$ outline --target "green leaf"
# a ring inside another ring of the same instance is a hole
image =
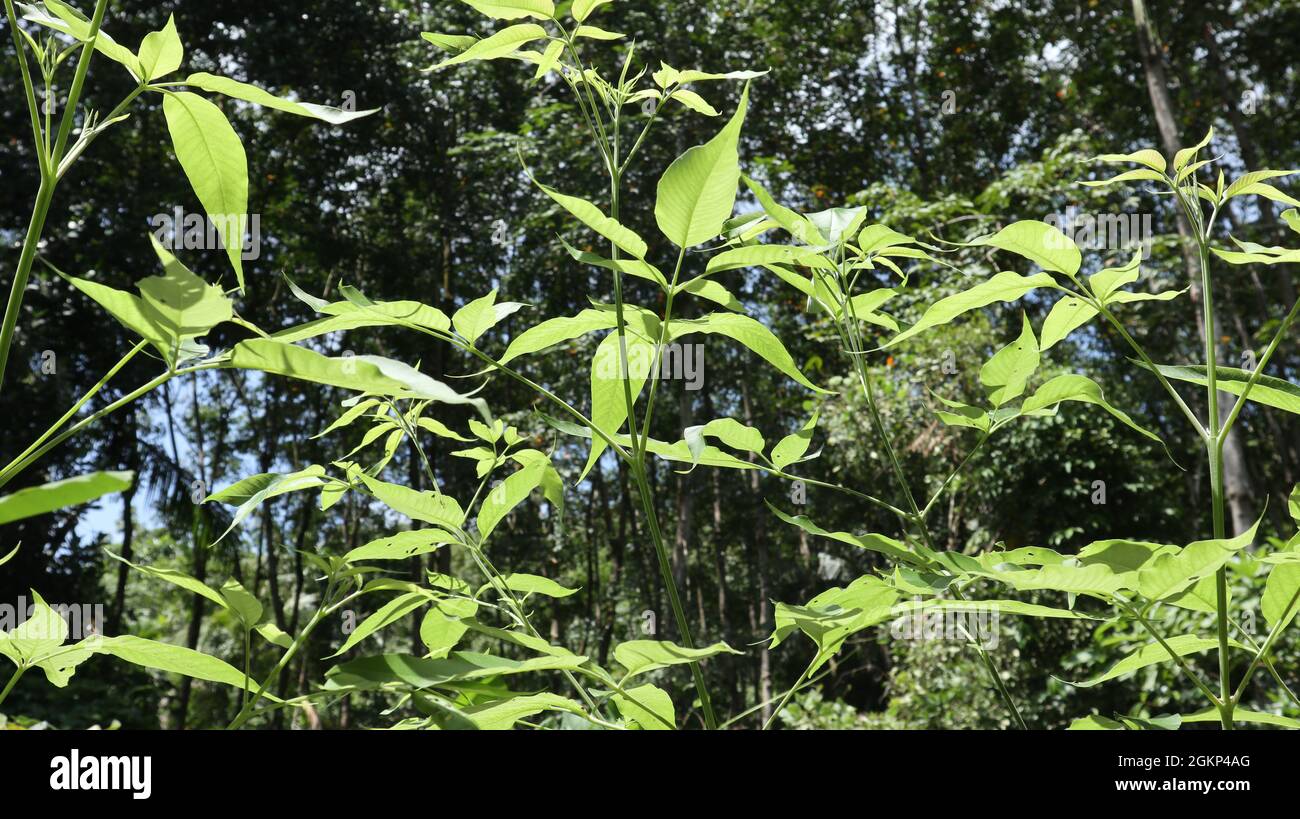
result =
[[[762,323],[749,316],[735,313],[711,313],[701,318],[674,320],[670,322],[667,342],[671,343],[694,333],[723,335],[740,343],[761,357],[781,372],[807,388],[821,394],[831,394],[831,392],[815,385],[799,370],[790,354],[777,336]]]
[[[371,689],[386,685],[396,685],[417,689],[506,675],[549,670],[573,670],[586,663],[588,658],[578,655],[543,656],[520,661],[471,652],[457,651],[442,659],[427,659],[399,654],[387,654],[356,659],[339,665],[327,672],[324,689],[335,690],[348,688]]]
[[[1112,406],[1105,398],[1101,386],[1089,378],[1081,375],[1068,374],[1055,377],[1042,385],[1021,405],[1020,414],[1027,415],[1048,408],[1055,407],[1064,401],[1077,401],[1098,405],[1127,426],[1152,440],[1163,443],[1159,436],[1134,422],[1128,414]]]
[[[796,526],[813,535],[830,539],[870,551],[878,552],[902,561],[915,564],[919,562],[918,557],[903,543],[890,537],[879,534],[856,535],[846,532],[833,532],[821,528],[804,515],[790,516],[768,502],[767,505],[777,517],[786,523]]]
[[[23,13],[23,19],[72,36],[82,42],[88,41],[92,23],[82,14],[59,0],[44,0],[45,9],[33,4],[18,4]],[[126,67],[136,79],[141,79],[144,73],[135,54],[125,47],[120,45],[105,31],[101,28],[96,37],[95,50]],[[47,13],[47,9],[56,16]]]
[[[829,263],[824,261],[818,251],[798,246],[771,244],[757,244],[728,249],[710,258],[706,270],[707,274],[743,268],[779,264],[819,266],[825,268],[834,268]]]
[[[1098,314],[1098,310],[1077,297],[1067,295],[1059,299],[1053,306],[1044,322],[1041,337],[1040,350],[1045,351],[1066,338],[1072,332],[1085,324]]]
[[[477,60],[493,60],[510,55],[530,42],[546,38],[547,34],[541,26],[531,23],[513,25],[475,43],[461,52],[433,66],[431,70],[437,70],[454,65]]]
[[[1157,171],[1146,169],[1138,169],[1125,172],[1111,178],[1103,180],[1087,180],[1079,183],[1087,187],[1101,187],[1124,182],[1139,181],[1161,181],[1165,178]]]
[[[1233,710],[1233,723],[1262,724],[1285,728],[1300,729],[1300,720],[1264,712],[1253,711],[1242,707],[1238,707]],[[1215,706],[1185,717],[1181,720],[1186,723],[1197,723],[1208,722],[1217,724],[1221,723],[1221,714]]]
[[[582,706],[574,700],[555,694],[545,692],[531,695],[518,696],[502,701],[466,708],[464,712],[480,730],[509,730],[521,719],[549,711],[563,711],[580,715],[584,714]]]
[[[582,23],[599,7],[613,1],[611,0],[574,0],[570,10],[571,15],[577,22]]]
[[[807,218],[776,202],[765,188],[750,177],[741,175],[743,180],[767,215],[795,238],[807,245],[820,246],[828,244],[827,240]]]
[[[478,609],[478,603],[472,600],[453,598],[439,601],[425,614],[420,627],[420,639],[429,650],[429,656],[435,658],[444,658],[457,645],[473,623],[472,618]]]
[[[513,573],[503,577],[504,582],[510,590],[524,594],[537,594],[554,598],[564,598],[577,593],[578,589],[570,589],[549,578],[536,575],[520,573]]]
[[[527,329],[513,338],[505,353],[498,362],[503,365],[521,356],[547,349],[563,342],[578,338],[591,332],[616,328],[616,318],[611,312],[587,308],[575,316],[551,318]]]
[[[244,286],[242,258],[248,203],[248,166],[243,144],[218,106],[191,92],[166,92],[163,101],[164,113],[176,156],[209,218],[218,231],[241,290]]]
[[[1200,150],[1209,144],[1213,137],[1214,133],[1213,127],[1211,127],[1204,138],[1194,146],[1180,150],[1176,153],[1173,163],[1173,171],[1180,171],[1192,161]]]
[[[590,388],[592,409],[589,417],[595,427],[609,435],[617,433],[628,419],[623,371],[618,333],[609,333],[598,346],[592,359]],[[634,403],[643,390],[657,349],[654,344],[630,332],[626,337],[628,384]],[[580,479],[584,479],[606,448],[606,442],[593,434],[591,449]]]
[[[1153,601],[1162,599],[1182,591],[1204,577],[1214,573],[1228,562],[1234,555],[1253,543],[1260,520],[1248,530],[1234,538],[1197,541],[1178,551],[1160,554],[1139,570],[1137,590],[1145,597]]]
[[[686,89],[679,89],[670,94],[670,99],[674,99],[691,110],[706,116],[712,117],[720,115],[718,111],[698,94]]]
[[[686,428],[682,436],[694,458],[702,454],[705,448],[705,437],[713,437],[721,441],[731,448],[761,454],[767,445],[758,430],[730,418],[722,418],[710,421],[705,424]]]
[[[167,75],[179,69],[183,58],[183,47],[176,28],[173,15],[169,15],[168,21],[162,30],[149,33],[144,37],[137,55],[144,79],[152,81]]]
[[[632,725],[643,730],[672,730],[676,728],[676,716],[673,702],[670,695],[660,688],[651,684],[646,684],[625,690],[627,694],[615,693],[612,698],[613,703],[625,720]]]
[[[1300,525],[1300,484],[1297,484],[1292,490],[1288,499],[1288,511],[1293,520]]]
[[[542,20],[554,18],[555,10],[552,0],[461,0],[484,15],[497,19],[510,20],[526,17]]]
[[[1158,151],[1151,149],[1144,149],[1128,154],[1105,154],[1094,157],[1090,161],[1099,161],[1111,163],[1132,162],[1142,164],[1162,174],[1166,168],[1166,162],[1164,158]]]
[[[1261,610],[1270,627],[1281,628],[1293,621],[1300,610],[1300,601],[1297,597],[1300,593],[1300,563],[1285,563],[1274,566],[1270,571],[1261,600]]]
[[[995,407],[1000,406],[1024,393],[1027,381],[1038,368],[1040,360],[1038,343],[1026,314],[1022,314],[1022,332],[1018,339],[1000,350],[980,370],[980,381],[989,391],[989,397]]]
[[[251,630],[261,622],[264,609],[260,601],[254,596],[237,581],[233,579],[229,579],[222,585],[220,593],[228,608],[239,618],[245,629]]]
[[[228,528],[216,541],[221,541],[263,503],[273,498],[292,492],[317,488],[330,483],[321,465],[312,465],[304,469],[289,474],[262,473],[242,480],[206,498],[204,502],[212,501],[238,506]]]
[[[635,640],[622,643],[615,647],[613,654],[615,661],[626,669],[625,679],[647,672],[675,665],[691,663],[721,654],[730,654],[741,655],[742,653],[721,642],[699,648],[689,649],[669,641]]]
[[[487,331],[508,316],[519,310],[523,305],[515,302],[495,303],[497,293],[495,289],[486,295],[467,303],[453,315],[452,322],[456,332],[472,344]]]
[[[245,688],[246,679],[243,673],[224,661],[212,656],[180,646],[148,640],[130,634],[99,640],[96,650],[100,653],[108,654],[135,665],[207,681],[222,683],[241,689]],[[270,700],[278,702],[280,700],[269,693],[264,695]]]
[[[132,485],[134,473],[127,471],[99,471],[71,478],[22,489],[8,495],[0,496],[0,525],[86,503],[106,495],[124,491]]]
[[[819,411],[815,409],[813,415],[798,431],[784,438],[774,445],[771,452],[771,459],[774,466],[779,470],[784,470],[786,466],[798,462],[805,454],[809,448],[819,415]]]
[[[487,494],[482,503],[477,520],[480,541],[486,540],[502,519],[529,496],[531,492],[540,486],[544,476],[546,464],[541,461],[526,466],[510,475]]]
[[[1261,375],[1249,393],[1248,400],[1300,415],[1300,386],[1285,380],[1265,375]],[[1216,383],[1218,390],[1240,396],[1252,375],[1250,371],[1240,369],[1218,366]],[[1203,365],[1157,365],[1157,369],[1168,378],[1206,386],[1208,381],[1206,376],[1207,368]]]
[[[0,633],[0,652],[11,658],[16,664],[30,665],[42,659],[62,646],[68,635],[68,626],[63,617],[46,603],[39,593],[31,589],[33,600],[32,613],[26,620],[7,633]]]
[[[644,240],[632,230],[614,219],[608,216],[595,205],[585,199],[560,193],[547,185],[536,183],[539,188],[563,208],[589,228],[638,260],[643,260],[648,252],[648,247]]]
[[[343,558],[344,562],[351,563],[363,560],[401,560],[437,551],[444,544],[457,542],[452,535],[439,529],[428,528],[404,531],[373,540],[346,553]]]
[[[611,41],[625,38],[626,34],[610,32],[595,26],[585,25],[580,25],[574,32],[574,37],[579,37],[604,41]]]
[[[157,255],[164,268],[164,275],[147,277],[136,283],[141,295],[139,309],[152,327],[161,330],[167,342],[165,357],[169,362],[180,362],[194,339],[206,335],[215,325],[232,320],[233,304],[220,287],[208,284],[182,264],[151,235],[150,240]]]
[[[691,247],[718,236],[733,211],[740,174],[739,168],[738,139],[748,105],[748,84],[742,93],[736,112],[726,126],[712,139],[702,145],[692,147],[674,161],[658,182],[655,209],[656,221],[662,233],[681,248]]]
[[[477,37],[466,35],[453,35],[430,32],[421,32],[422,38],[439,48],[454,54],[464,51],[478,41]]]
[[[1081,682],[1068,682],[1074,687],[1089,688],[1151,665],[1172,661],[1175,657],[1182,657],[1218,648],[1218,639],[1200,637],[1193,634],[1171,637],[1165,641],[1173,652],[1172,654],[1158,642],[1154,641],[1127,655],[1104,673],[1090,680]],[[1233,647],[1241,648],[1240,642],[1232,641]]]
[[[337,107],[319,104],[293,101],[274,95],[255,85],[204,72],[198,72],[188,76],[185,81],[186,85],[287,113],[319,120],[338,125],[376,113],[379,109],[349,111]]]
[[[1035,220],[1026,220],[1011,224],[992,236],[979,238],[971,242],[966,246],[993,246],[1016,253],[1034,262],[1044,270],[1057,272],[1072,276],[1077,273],[1081,264],[1081,252],[1071,237],[1049,224]]]
[[[426,522],[452,530],[457,530],[464,524],[465,514],[456,500],[449,495],[412,489],[408,487],[386,482],[358,471],[357,476],[373,496],[393,510],[411,519]]]
[[[402,619],[432,602],[432,594],[422,591],[406,593],[390,600],[359,624],[336,652],[328,657],[341,656],[369,636]]]
[[[199,595],[207,599],[223,609],[230,608],[227,600],[218,592],[197,579],[182,571],[136,564],[116,554],[105,548],[106,554],[133,569],[142,573],[165,581]]]
[[[1004,271],[971,288],[943,299],[931,306],[917,323],[883,345],[882,349],[888,349],[930,328],[948,323],[962,314],[994,303],[1015,301],[1036,288],[1056,286],[1051,274],[1041,273],[1027,277],[1011,271]]]

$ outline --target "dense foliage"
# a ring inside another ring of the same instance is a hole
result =
[[[1281,188],[1295,158],[1295,74],[1283,44],[1300,15],[1268,4],[1120,4],[738,3],[512,0],[331,5],[306,11],[223,0],[168,16],[153,3],[6,3],[14,57],[5,67],[4,229],[15,275],[0,342],[3,430],[0,601],[27,610],[0,626],[0,650],[13,664],[0,708],[17,725],[477,728],[962,727],[1166,728],[1198,724],[1299,727],[1293,624],[1300,600],[1295,249],[1300,204]]]

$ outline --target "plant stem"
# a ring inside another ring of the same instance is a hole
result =
[[[1223,448],[1224,438],[1220,433],[1222,420],[1219,414],[1217,379],[1217,345],[1208,244],[1204,235],[1198,231],[1199,258],[1201,270],[1202,296],[1205,333],[1205,355],[1207,370],[1207,418],[1208,424],[1206,444],[1210,474],[1213,537],[1220,540],[1226,536]],[[1232,730],[1233,703],[1230,671],[1228,609],[1227,566],[1216,571],[1216,609],[1220,686],[1219,709],[1223,730]]]
[[[3,704],[10,692],[15,686],[26,670],[25,666],[19,665],[3,689],[0,693],[0,704]]]
[[[38,246],[54,192],[54,182],[43,175],[21,252],[0,330],[0,391],[4,390],[3,383],[18,318]]]

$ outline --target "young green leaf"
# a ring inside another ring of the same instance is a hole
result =
[[[740,176],[738,148],[739,133],[748,107],[748,85],[746,85],[735,113],[726,126],[711,140],[688,150],[671,164],[658,183],[655,211],[656,222],[664,235],[680,247],[691,247],[713,238],[721,233],[724,224],[732,215]]]
[[[169,15],[167,23],[162,30],[149,33],[144,37],[138,52],[137,57],[144,79],[151,82],[167,75],[179,69],[183,58],[183,48],[176,27],[173,15]]]
[[[1000,350],[982,367],[979,375],[981,383],[989,390],[989,399],[996,408],[1023,394],[1028,380],[1038,368],[1040,360],[1038,343],[1026,314],[1022,314],[1022,332],[1018,339]]]

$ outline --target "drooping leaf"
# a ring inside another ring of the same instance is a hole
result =
[[[371,541],[346,553],[343,558],[344,562],[351,563],[363,560],[402,560],[436,551],[445,544],[457,542],[452,535],[440,529],[426,528],[400,532]]]
[[[454,65],[477,60],[494,60],[511,55],[524,46],[537,40],[544,39],[548,36],[542,27],[533,23],[524,23],[510,26],[476,42],[464,50],[433,66],[431,70],[437,70]]]
[[[241,290],[244,286],[242,259],[248,204],[248,171],[246,154],[241,142],[220,108],[192,92],[170,92],[164,94],[163,107],[175,154],[204,210],[219,234]]]
[[[1072,276],[1077,273],[1081,264],[1081,253],[1073,239],[1050,224],[1035,220],[1024,220],[1007,226],[992,236],[979,238],[970,242],[969,246],[992,246],[1013,252],[1032,261],[1044,270],[1057,272]]]
[[[228,604],[225,598],[218,592],[192,576],[182,571],[151,566],[145,566],[134,563],[106,549],[105,552],[112,558],[142,573],[165,581],[204,597],[221,608],[228,608]]]
[[[783,438],[773,446],[771,453],[771,461],[779,471],[802,458],[809,448],[820,412],[816,409],[810,419],[796,432]]]
[[[1101,675],[1086,681],[1068,683],[1074,686],[1082,688],[1092,687],[1145,667],[1155,664],[1172,661],[1175,656],[1182,657],[1218,648],[1218,640],[1214,638],[1207,638],[1192,634],[1178,636],[1165,640],[1172,654],[1158,642],[1154,641],[1130,653]],[[1232,641],[1231,645],[1236,648],[1243,648],[1237,641]]]
[[[1026,415],[1055,406],[1066,401],[1076,401],[1095,404],[1101,407],[1128,427],[1153,440],[1161,442],[1159,436],[1137,424],[1124,412],[1112,406],[1105,398],[1100,385],[1086,376],[1071,374],[1065,374],[1054,378],[1043,384],[1023,404],[1019,412]]]
[[[888,349],[932,327],[946,324],[964,313],[998,302],[1015,301],[1036,288],[1054,286],[1055,282],[1049,273],[1041,273],[1027,277],[1011,271],[1004,271],[971,288],[943,299],[928,308],[919,321],[886,343],[882,349]]]
[[[689,649],[669,641],[635,640],[622,643],[615,647],[613,654],[615,661],[626,669],[626,678],[658,669],[675,665],[691,663],[721,654],[743,654],[724,643],[720,642],[704,647]]]
[[[1300,386],[1279,378],[1261,374],[1257,382],[1249,393],[1248,400],[1300,415]],[[1221,366],[1216,366],[1216,386],[1221,391],[1240,396],[1252,375],[1251,371]],[[1157,369],[1166,377],[1203,386],[1207,386],[1206,365],[1157,365]]]
[[[814,384],[799,370],[792,357],[778,337],[764,324],[749,316],[736,313],[712,313],[698,319],[675,319],[669,324],[668,342],[673,342],[695,333],[724,335],[740,343],[772,365],[781,372],[814,392],[827,394],[831,392]]]
[[[186,85],[287,113],[321,120],[335,125],[342,124],[376,113],[379,109],[349,110],[327,105],[295,101],[274,95],[255,85],[204,72],[190,74],[185,81]]]

